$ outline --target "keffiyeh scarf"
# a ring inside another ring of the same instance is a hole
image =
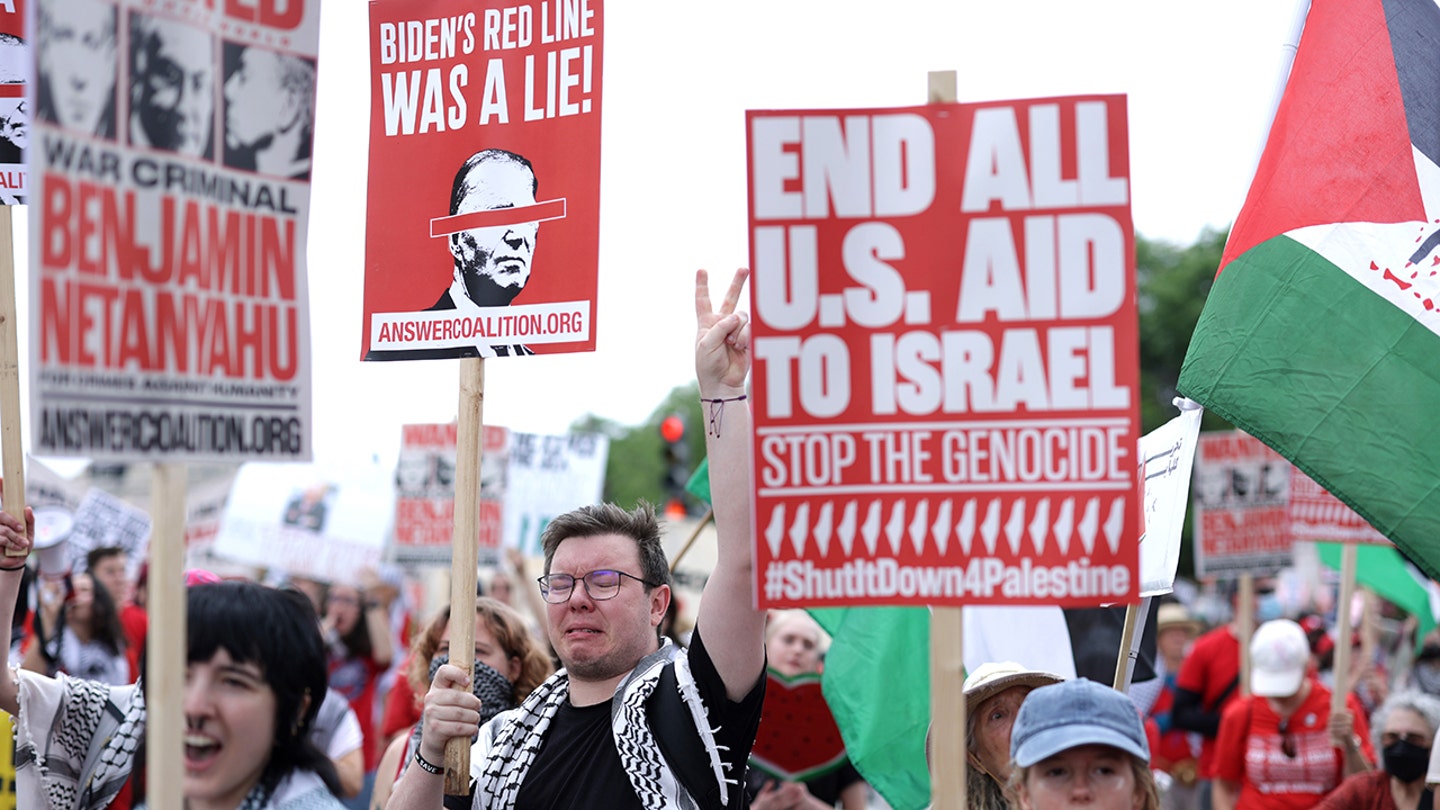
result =
[[[645,657],[620,684],[611,703],[612,733],[622,765],[640,804],[648,810],[693,810],[700,807],[680,783],[661,753],[645,716],[645,704],[659,681],[664,666],[674,663],[682,701],[690,711],[720,788],[722,804],[728,801],[728,791],[732,783],[726,779],[725,767],[688,666],[688,658],[667,639],[659,650]],[[562,669],[531,693],[519,708],[500,717],[484,728],[472,758],[472,769],[477,768],[476,806],[488,810],[512,810],[521,785],[541,746],[554,714],[568,697],[568,675]]]
[[[134,767],[135,751],[143,736],[146,715],[142,690],[138,684],[115,687],[61,675],[54,679],[11,670],[19,688],[20,715],[15,722],[17,807],[47,807],[56,810],[101,810],[118,793]]]

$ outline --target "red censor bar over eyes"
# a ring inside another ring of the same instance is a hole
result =
[[[532,205],[483,210],[430,219],[431,238],[445,236],[475,228],[511,226],[531,222],[542,222],[566,217],[566,197],[538,202]]]

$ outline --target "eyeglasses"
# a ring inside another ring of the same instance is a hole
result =
[[[1294,759],[1297,755],[1297,749],[1295,737],[1291,733],[1289,727],[1289,717],[1279,722],[1279,732],[1281,739],[1281,751],[1287,758]]]
[[[590,572],[579,578],[569,574],[552,574],[537,578],[543,599],[550,604],[562,604],[568,602],[572,595],[577,579],[582,580],[589,598],[596,601],[602,601],[612,599],[618,594],[623,578],[631,578],[652,588],[659,585],[618,570],[599,569]]]

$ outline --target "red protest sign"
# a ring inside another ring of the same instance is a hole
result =
[[[1262,442],[1240,431],[1200,433],[1195,469],[1193,516],[1196,575],[1254,572],[1272,572],[1291,563],[1292,546],[1287,509],[1291,464]]]
[[[30,72],[31,53],[26,44],[26,0],[10,0],[0,4],[0,205],[25,204],[28,190],[25,161],[33,104],[26,102],[26,85]]]
[[[396,469],[396,503],[393,560],[402,563],[449,563],[452,555],[452,538],[455,528],[454,518],[458,436],[456,424],[404,424]],[[510,433],[506,428],[486,425],[483,434],[478,546],[480,563],[493,566],[499,562],[503,535],[503,502],[506,486],[507,449]]]
[[[311,456],[310,337],[306,255],[320,3],[316,0],[275,3],[155,3],[148,0],[37,0],[32,4],[36,73],[31,158],[30,283],[31,410],[34,451],[43,455],[182,461],[303,461]]]
[[[1328,542],[1393,545],[1391,541],[1372,526],[1362,517],[1303,472],[1292,465],[1290,474],[1288,512],[1290,532],[1294,539]]]
[[[749,138],[758,592],[761,606],[914,603],[941,605],[1001,603],[1082,605],[1126,601],[1136,596],[1140,504],[1136,444],[1139,437],[1137,336],[1124,97],[1097,96],[875,110],[749,112]]]
[[[594,351],[597,287],[603,3],[599,0],[472,3],[458,0],[380,0],[371,3],[372,104],[362,358],[376,361]]]

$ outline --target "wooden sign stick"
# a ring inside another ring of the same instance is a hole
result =
[[[451,663],[472,676],[474,640],[476,585],[478,558],[480,472],[483,443],[484,358],[465,358],[460,361],[460,373],[457,441],[457,458],[452,545],[450,635]],[[445,793],[452,795],[464,795],[468,790],[470,763],[470,741],[462,738],[453,738],[447,743],[445,751]]]
[[[1334,683],[1332,689],[1330,709],[1332,713],[1346,710],[1346,697],[1350,687],[1351,645],[1352,635],[1351,606],[1355,587],[1357,560],[1357,546],[1348,542],[1342,546],[1340,590],[1337,605],[1337,635],[1334,658]]]
[[[931,622],[930,676],[931,682],[931,753],[930,766],[933,809],[938,810],[961,810],[966,807],[966,717],[964,695],[963,608],[947,607],[932,609]],[[953,71],[933,71],[928,73],[927,104],[953,103],[957,101],[957,73]]]
[[[13,221],[11,206],[0,205],[0,459],[3,463],[3,478],[6,485],[4,510],[23,521],[26,500],[25,489],[24,454],[21,427],[17,302],[15,293]],[[12,552],[7,549],[6,556],[26,556],[20,552]]]
[[[1236,605],[1237,634],[1240,646],[1240,670],[1239,693],[1248,696],[1250,692],[1250,678],[1251,666],[1250,641],[1254,631],[1254,618],[1255,598],[1253,573],[1245,572],[1240,575]]]
[[[166,461],[155,465],[152,483],[152,528],[149,546],[148,603],[150,622],[146,645],[147,709],[146,764],[147,806],[153,810],[183,810],[183,787],[184,680],[187,637],[187,598],[183,572],[186,511],[186,465]]]
[[[1113,686],[1116,690],[1127,694],[1132,682],[1135,663],[1139,656],[1144,624],[1147,620],[1153,597],[1143,597],[1137,605],[1127,605]]]

